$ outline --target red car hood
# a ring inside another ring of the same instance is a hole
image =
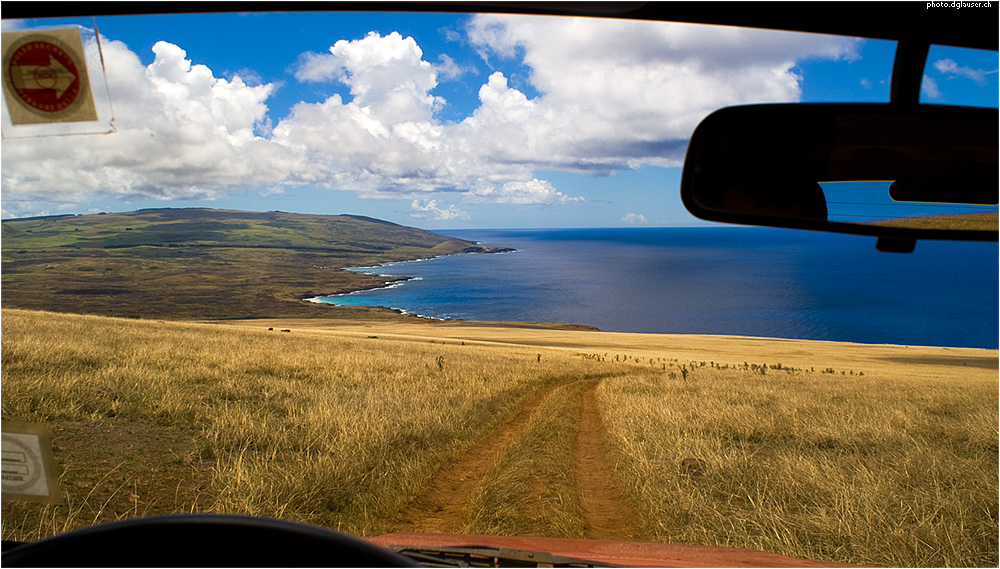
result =
[[[551,538],[537,538],[424,533],[389,533],[365,540],[380,546],[441,547],[484,546],[545,552],[552,555],[575,558],[601,563],[629,566],[668,567],[825,567],[848,566],[843,564],[794,558],[750,549],[619,541]]]

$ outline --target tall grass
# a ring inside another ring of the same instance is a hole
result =
[[[373,338],[349,339],[191,324],[165,323],[4,310],[2,321],[2,418],[50,424],[68,495],[77,503],[97,486],[106,495],[111,484],[135,486],[135,491],[113,496],[100,512],[84,516],[66,510],[29,515],[30,506],[4,506],[4,537],[34,536],[133,514],[137,503],[145,513],[204,510],[279,516],[364,534],[373,531],[410,499],[435,472],[485,432],[497,426],[552,377],[585,372],[592,365],[568,354],[555,353],[539,361],[538,352]],[[200,495],[174,499],[181,486],[196,487]],[[119,462],[125,463],[110,480],[101,478]],[[170,444],[155,454],[145,447]],[[149,462],[171,456],[166,465]],[[31,521],[48,515],[56,521]]]
[[[642,505],[649,526],[660,541],[747,547],[802,557],[891,566],[996,566],[998,561],[998,388],[994,379],[918,380],[769,371],[766,376],[753,372],[699,368],[692,371],[687,381],[661,373],[644,372],[604,381],[598,390],[609,442],[617,461],[619,477]]]
[[[583,409],[582,396],[595,383],[608,456],[629,505],[643,518],[635,523],[658,541],[748,547],[793,556],[878,565],[917,566],[998,565],[998,385],[988,370],[953,365],[931,358],[933,374],[921,378],[916,362],[897,375],[884,346],[866,363],[864,375],[823,373],[824,360],[796,362],[797,370],[708,365],[677,367],[679,353],[652,353],[624,359],[559,348],[564,332],[545,330],[544,344],[514,346],[388,335],[395,329],[387,324],[376,334],[272,330],[3,310],[0,355],[2,419],[48,424],[67,502],[57,507],[5,502],[0,519],[4,539],[31,540],[106,520],[174,512],[220,511],[284,517],[361,534],[383,533],[432,478],[531,407],[534,411],[485,472],[469,499],[467,531],[578,537],[589,533],[571,456]],[[498,329],[499,338],[519,331]]]
[[[544,399],[525,427],[522,433],[496,456],[492,465],[479,482],[470,499],[468,524],[463,531],[482,534],[583,538],[587,528],[580,499],[574,488],[572,456],[576,425],[580,422],[580,394],[594,382],[576,381],[556,389]]]

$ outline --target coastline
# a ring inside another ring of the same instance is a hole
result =
[[[414,280],[421,280],[421,277],[399,277],[395,280],[391,281],[387,281],[381,286],[362,287],[346,292],[329,294],[311,295],[303,295],[302,300],[318,304],[337,306],[342,306],[335,303],[318,300],[322,297],[332,297],[347,296],[360,293],[378,290],[385,290],[401,286],[407,282]],[[383,275],[376,273],[367,273],[373,276],[388,277],[392,275]],[[354,268],[347,268],[346,270],[351,270]]]
[[[996,348],[996,325],[983,318],[975,307],[997,303],[983,294],[992,278],[970,262],[978,260],[982,248],[942,254],[941,248],[923,247],[918,258],[878,258],[878,252],[859,251],[856,243],[808,235],[776,249],[772,244],[785,242],[755,230],[712,228],[725,234],[706,236],[699,231],[670,232],[665,229],[595,230],[469,230],[456,236],[475,242],[500,243],[518,248],[519,254],[503,258],[457,258],[432,265],[396,266],[366,268],[369,289],[393,287],[393,276],[422,276],[425,282],[387,291],[360,292],[321,300],[340,306],[381,306],[420,316],[471,321],[527,321],[583,323],[603,330],[654,333],[731,334],[747,336],[933,346]],[[954,288],[964,294],[945,295],[948,272],[927,267],[953,268],[968,265],[970,277]],[[767,257],[751,258],[745,252],[767,250]],[[907,305],[920,306],[921,310],[904,310]]]
[[[366,292],[396,288],[408,282],[422,280],[422,277],[394,276],[377,272],[373,269],[407,263],[422,262],[440,258],[463,254],[497,254],[515,252],[516,249],[508,247],[496,247],[484,246],[478,243],[457,252],[405,260],[383,262],[375,265],[368,265],[353,267],[344,267],[340,270],[391,279],[386,281],[380,286],[373,286],[361,287],[344,292],[325,294],[314,294],[310,293],[299,296],[301,300],[317,304],[336,306],[346,306],[340,304],[318,300],[322,297],[343,297]],[[383,308],[400,312],[402,314],[412,314],[402,309],[379,305],[363,305],[375,308]],[[419,317],[435,320],[448,320],[422,315],[414,315]]]

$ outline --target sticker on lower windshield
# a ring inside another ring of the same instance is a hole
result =
[[[42,425],[4,421],[2,425],[2,443],[0,447],[2,458],[0,462],[0,486],[3,501],[22,500],[56,503],[61,502],[61,493],[59,488],[55,461],[52,452],[47,429]]]

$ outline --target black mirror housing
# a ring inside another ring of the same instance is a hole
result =
[[[693,215],[706,220],[740,224],[807,229],[869,235],[901,240],[926,239],[997,240],[998,171],[998,110],[994,109],[924,105],[826,103],[753,105],[724,108],[706,117],[694,132],[686,156],[681,183],[682,202]],[[851,190],[850,183],[867,183],[865,192]],[[884,189],[873,194],[871,187],[880,183]],[[835,186],[837,198],[826,195]],[[852,213],[840,214],[835,208]]]

